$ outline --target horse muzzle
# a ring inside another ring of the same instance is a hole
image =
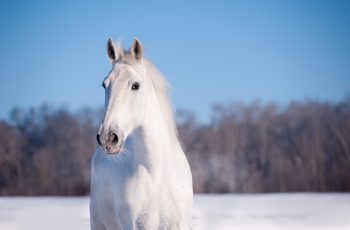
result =
[[[107,154],[116,154],[120,152],[122,148],[123,140],[123,136],[122,132],[112,131],[108,131],[110,132],[102,132],[97,134],[96,136],[97,142],[103,149]]]

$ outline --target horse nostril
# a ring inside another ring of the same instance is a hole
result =
[[[102,145],[101,142],[100,135],[98,134],[96,135],[97,143],[101,146]]]
[[[111,143],[112,145],[116,145],[118,142],[118,138],[117,134],[113,133],[111,133],[112,137],[111,139],[112,139]]]

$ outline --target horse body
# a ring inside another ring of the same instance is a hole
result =
[[[187,160],[178,140],[175,125],[165,92],[164,81],[156,70],[146,59],[142,59],[142,63],[137,64],[128,70],[124,63],[114,63],[115,72],[119,79],[118,93],[111,89],[106,96],[106,113],[100,129],[101,136],[105,133],[104,139],[98,141],[102,145],[96,149],[92,160],[91,177],[91,195],[90,208],[91,230],[107,229],[190,229],[192,206],[192,179],[190,170]],[[136,97],[126,105],[111,96],[125,97],[129,92],[120,93],[122,83],[122,73],[129,76],[127,81],[130,82],[130,74],[135,70],[140,76],[134,77],[139,80],[144,92],[140,91],[140,95],[129,93]],[[139,105],[142,109],[134,113],[143,118],[130,121],[133,111],[127,119],[117,115],[125,108],[127,112],[131,105]],[[111,102],[118,108],[119,113],[112,113]],[[118,150],[118,154],[107,154],[112,147]],[[113,52],[119,52],[112,44]],[[128,56],[119,53],[119,56]],[[121,142],[122,148],[117,144]],[[141,79],[141,75],[146,79]],[[121,71],[125,66],[125,70]]]

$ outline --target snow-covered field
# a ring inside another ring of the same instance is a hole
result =
[[[306,194],[300,193],[298,194],[232,195],[196,195],[194,201],[193,229],[197,230],[216,229],[235,229],[244,230],[249,229],[264,230],[285,229],[292,230],[311,229],[350,230],[350,194]],[[0,197],[0,230],[27,230],[59,230],[65,229],[84,230],[89,230],[89,197],[78,198],[54,197],[18,198]]]

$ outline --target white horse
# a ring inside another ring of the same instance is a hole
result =
[[[193,193],[191,172],[186,158],[178,139],[176,126],[167,94],[167,83],[155,67],[143,56],[142,47],[139,41],[135,38],[130,49],[125,51],[109,39],[107,43],[107,53],[113,68],[104,80],[102,84],[105,89],[105,115],[97,135],[97,141],[100,146],[96,150],[92,159],[91,178],[90,220],[92,230],[139,229],[153,230],[158,229],[190,229]]]

